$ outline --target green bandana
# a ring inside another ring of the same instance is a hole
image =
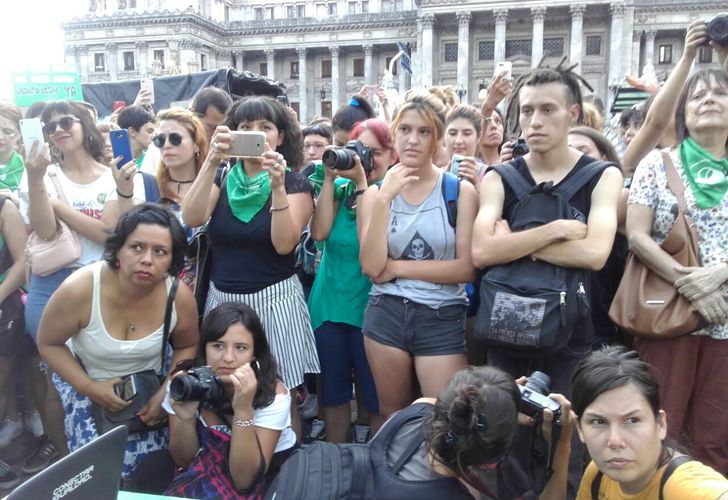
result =
[[[263,208],[270,196],[272,191],[270,184],[270,178],[268,172],[263,170],[251,178],[247,177],[242,163],[239,159],[228,174],[226,181],[226,187],[229,205],[234,216],[242,222],[247,223]]]
[[[348,179],[340,178],[335,179],[334,194],[334,201],[340,201],[343,199],[346,204],[346,208],[350,217],[354,220],[356,213],[352,207],[356,202],[355,198],[356,184]],[[317,163],[316,170],[308,177],[309,181],[313,188],[315,197],[318,197],[324,182],[325,176],[325,168],[322,163]]]
[[[680,145],[680,155],[684,171],[695,197],[696,205],[700,208],[712,208],[721,203],[728,189],[728,158],[717,160],[691,138],[687,138]]]
[[[0,169],[0,189],[8,189],[12,191],[17,190],[24,171],[24,163],[22,157],[17,153],[13,153],[8,164],[1,168]]]

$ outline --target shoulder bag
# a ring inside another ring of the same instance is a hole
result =
[[[617,325],[634,336],[655,339],[675,337],[699,330],[706,322],[689,301],[682,296],[673,285],[659,276],[631,252],[628,257],[623,277],[620,283],[609,311],[609,317]],[[683,266],[701,266],[697,245],[698,237],[694,224],[689,214],[684,197],[684,187],[679,175],[667,153],[663,153],[663,161],[668,181],[668,186],[677,199],[678,215],[666,239],[661,245],[661,249]]]

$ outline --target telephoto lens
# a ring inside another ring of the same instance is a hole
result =
[[[344,170],[351,170],[354,166],[354,152],[345,148],[338,149],[332,149],[325,151],[322,157],[322,161],[325,167],[333,169]]]
[[[728,15],[723,14],[716,17],[708,23],[708,33],[710,40],[711,40],[722,47],[728,47]]]
[[[187,373],[173,378],[170,385],[170,396],[177,401],[198,401],[212,406],[225,401],[224,387],[211,368],[207,366],[190,369]]]

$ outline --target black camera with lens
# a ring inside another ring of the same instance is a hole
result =
[[[524,138],[519,138],[512,146],[512,154],[513,158],[514,158],[526,155],[529,151],[529,148]]]
[[[717,16],[708,23],[708,34],[709,40],[714,42],[722,47],[728,47],[728,15],[722,14]]]
[[[534,371],[528,378],[525,384],[518,386],[521,393],[521,398],[518,405],[518,411],[537,420],[541,420],[544,410],[549,409],[554,413],[554,423],[558,423],[560,414],[561,407],[558,402],[548,397],[551,381],[549,376],[542,372],[538,371]]]
[[[170,387],[170,394],[173,399],[177,401],[199,401],[205,408],[217,408],[225,406],[228,402],[223,385],[219,378],[209,366],[203,366],[188,370],[187,373],[178,376],[172,379]]]
[[[326,150],[322,157],[323,164],[328,168],[343,170],[349,170],[353,168],[355,164],[354,159],[354,153],[358,156],[365,172],[368,176],[373,167],[370,149],[360,141],[356,140],[352,140],[347,143],[345,147],[341,148]]]

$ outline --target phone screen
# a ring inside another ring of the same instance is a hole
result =
[[[21,119],[19,123],[24,147],[26,155],[30,154],[31,149],[36,140],[40,148],[43,144],[45,139],[43,133],[40,118],[32,118],[28,119]]]
[[[114,391],[118,397],[127,401],[131,400],[137,393],[136,385],[134,376],[131,375],[124,378],[121,383],[114,386]]]

